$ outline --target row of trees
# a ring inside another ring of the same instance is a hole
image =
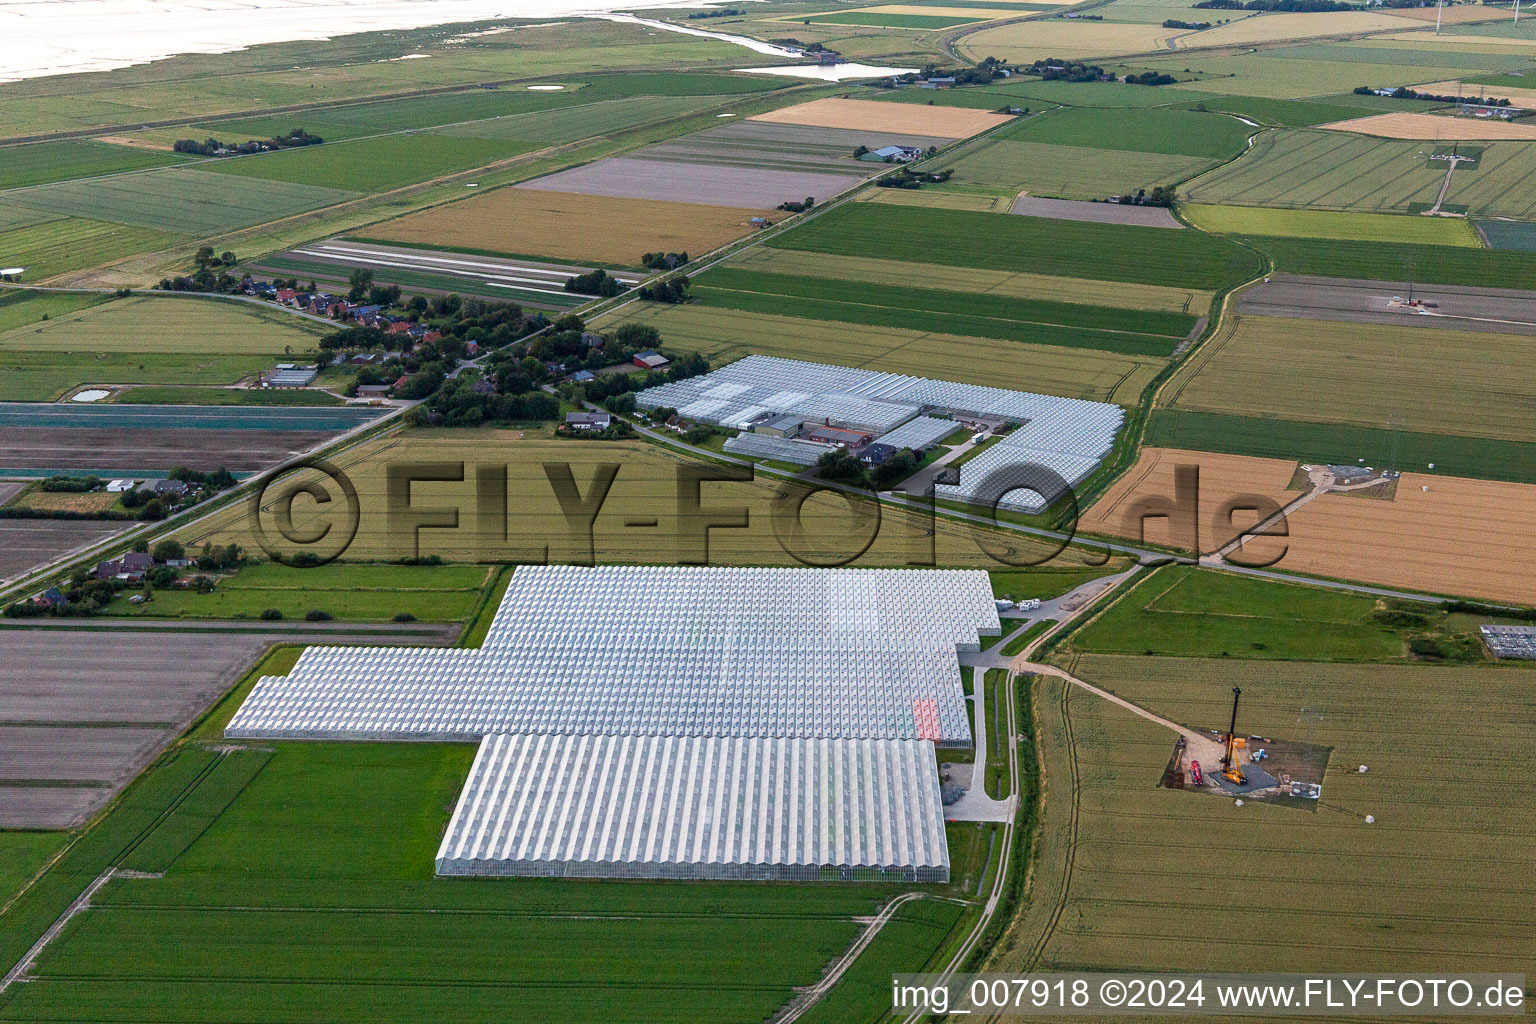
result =
[[[263,140],[252,139],[239,143],[225,143],[216,138],[210,137],[201,142],[193,139],[177,140],[173,145],[173,150],[179,153],[204,156],[231,155],[246,155],[269,150],[301,147],[323,143],[324,138],[309,133],[302,128],[295,128],[287,134]]]

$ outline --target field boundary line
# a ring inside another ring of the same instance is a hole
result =
[[[0,981],[0,996],[14,983],[26,980],[25,976],[37,958],[63,930],[73,918],[90,906],[90,899],[115,875],[116,867],[108,867],[81,893]]]

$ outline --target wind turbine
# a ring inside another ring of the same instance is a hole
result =
[[[1439,0],[1437,7],[1436,36],[1440,35],[1441,23],[1441,19],[1443,11],[1443,0]]]

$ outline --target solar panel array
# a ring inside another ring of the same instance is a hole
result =
[[[804,466],[814,465],[823,454],[837,450],[835,445],[785,438],[766,434],[742,433],[726,440],[723,447],[726,452],[757,458],[768,458]]]
[[[672,407],[688,418],[740,431],[767,415],[798,414],[813,423],[823,422],[886,434],[896,431],[923,412],[936,411],[1007,419],[1023,425],[960,468],[960,484],[938,486],[938,497],[991,506],[999,488],[1025,482],[1057,494],[1063,482],[1072,487],[1088,476],[1112,447],[1125,418],[1122,408],[1109,404],[873,371],[753,355],[704,375],[641,391],[635,396],[641,409]],[[1015,489],[996,502],[1002,507],[1036,511],[1046,503],[1039,493]]]
[[[488,735],[482,744],[437,855],[438,874],[753,879],[818,879],[833,871],[836,877],[897,879],[920,882],[948,880],[948,854],[932,745],[928,741],[534,735]]]

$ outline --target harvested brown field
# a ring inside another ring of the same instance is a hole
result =
[[[749,232],[753,216],[770,216],[770,211],[644,199],[625,199],[508,187],[369,227],[368,237],[417,244],[429,244],[510,254],[634,266],[645,252],[664,250],[702,254]]]
[[[1379,13],[1420,21],[1433,22],[1439,18],[1442,24],[1457,24],[1512,20],[1512,9],[1477,5],[1456,5],[1440,8],[1432,7],[1383,10]],[[1476,37],[1482,42],[1498,41],[1487,37]],[[1440,91],[1430,87],[1429,91]]]
[[[1512,104],[1523,106],[1536,106],[1536,88],[1527,88],[1497,84],[1481,84],[1474,86],[1468,86],[1455,80],[1447,80],[1414,87],[1419,91],[1443,95],[1457,94],[1459,88],[1462,92],[1474,91],[1486,98],[1498,99],[1502,98],[1509,99]],[[1403,16],[1413,16],[1407,11],[1402,11]],[[1431,15],[1434,8],[1426,9]],[[1447,8],[1447,14],[1450,10],[1462,8]]]
[[[1536,506],[1536,486],[1409,473],[1403,474],[1393,501],[1363,500],[1344,495],[1325,495],[1298,509],[1290,520],[1289,552],[1277,568],[1366,581],[1396,587],[1536,605],[1536,520],[1530,513]]]
[[[1417,113],[1393,112],[1316,126],[1322,130],[1339,131],[1385,138],[1440,141],[1484,140],[1536,140],[1536,125],[1506,122],[1497,118],[1458,117]]]
[[[976,134],[1013,120],[1012,116],[965,108],[827,98],[752,116],[749,120],[847,129],[896,132],[952,139]]]
[[[1282,505],[1302,495],[1300,491],[1287,489],[1297,465],[1292,461],[1148,447],[1142,449],[1137,462],[1106,494],[1080,517],[1080,531],[1189,550],[1187,534],[1177,532],[1166,517],[1145,519],[1145,536],[1134,511],[1144,499],[1176,498],[1175,468],[1194,465],[1199,471],[1198,549],[1205,553],[1223,546],[1256,518],[1238,516],[1236,526],[1216,522],[1216,514],[1226,501],[1240,494],[1261,494]],[[1251,540],[1247,560],[1258,562],[1276,549],[1264,547],[1282,541]],[[1354,504],[1387,504],[1350,499]],[[1286,563],[1282,568],[1296,568]]]

